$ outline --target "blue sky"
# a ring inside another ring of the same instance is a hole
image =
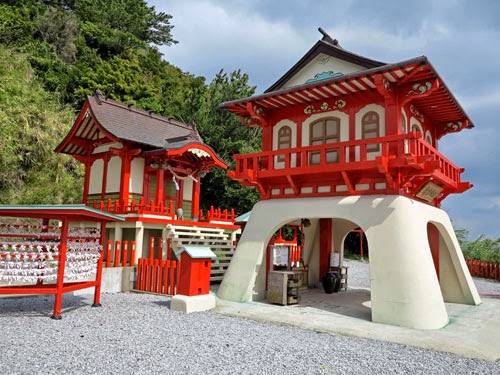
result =
[[[471,182],[476,186],[463,194],[450,196],[444,200],[442,208],[447,211],[456,229],[470,230],[470,240],[483,233],[492,238],[500,238],[500,54],[500,0],[421,0],[417,2],[354,0],[317,0],[313,1],[293,0],[160,0],[154,1],[148,0],[148,4],[173,16],[173,37],[180,43],[161,49],[165,59],[186,72],[205,77],[209,83],[221,68],[228,72],[238,69],[249,75],[251,84],[257,86],[256,93],[261,93],[281,76],[322,37],[317,30],[320,26],[350,51],[381,61],[396,62],[423,55],[427,56],[476,126],[474,129],[446,136],[439,143],[439,150],[459,167],[465,168],[463,180]]]

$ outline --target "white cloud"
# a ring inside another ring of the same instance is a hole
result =
[[[461,96],[457,96],[457,98],[462,105],[469,111],[473,111],[490,108],[498,110],[500,106],[500,90],[497,89],[497,91],[492,91],[485,93],[481,93],[474,95]]]
[[[463,178],[475,184],[474,188],[464,194],[449,197],[443,202],[455,223],[476,235],[485,233],[496,238],[500,237],[500,208],[498,195],[500,183],[498,132],[498,119],[500,115],[500,93],[498,86],[500,50],[497,46],[500,39],[500,25],[498,21],[499,1],[473,2],[460,0],[404,2],[394,0],[383,3],[348,0],[333,5],[331,0],[300,1],[194,0],[148,0],[149,4],[173,16],[173,35],[179,44],[161,49],[166,60],[192,74],[204,76],[210,81],[222,67],[227,73],[240,68],[249,75],[251,84],[259,85],[258,93],[274,82],[308,51],[321,36],[316,30],[320,25],[347,50],[386,62],[395,62],[421,55],[427,56],[475,124],[477,128],[445,136],[439,143],[440,151],[458,166],[467,168]]]
[[[244,72],[251,73],[250,77],[257,77],[258,73],[253,67],[259,66],[264,71],[263,64],[268,67],[274,79],[278,73],[271,66],[283,69],[283,60],[293,60],[300,51],[305,51],[310,47],[309,40],[304,39],[302,35],[287,22],[270,22],[257,13],[249,13],[233,8],[229,10],[213,1],[202,1],[162,2],[156,5],[157,10],[164,10],[173,16],[174,27],[173,32],[174,38],[180,42],[176,45],[160,49],[168,61],[184,70],[197,75],[203,75],[210,79],[223,67],[227,72],[242,68]],[[289,59],[285,58],[281,61],[282,56],[294,56]],[[253,73],[248,71],[254,69]]]

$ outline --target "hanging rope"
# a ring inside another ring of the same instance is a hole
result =
[[[192,176],[197,172],[195,171],[194,171],[189,175],[182,177],[175,173],[170,166],[167,166],[167,169],[172,173],[173,177],[172,179],[175,185],[176,189],[176,190],[180,190],[179,185],[177,181],[177,179],[182,181],[189,178],[195,182],[198,182],[198,180]]]

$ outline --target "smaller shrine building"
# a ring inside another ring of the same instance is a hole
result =
[[[213,245],[211,239],[217,242],[218,246],[228,252],[233,248],[236,234],[240,232],[239,226],[234,225],[234,212],[212,209],[206,212],[200,211],[200,181],[213,168],[227,168],[226,163],[202,139],[195,126],[188,124],[122,103],[117,102],[97,92],[93,95],[88,96],[71,130],[54,151],[71,155],[85,165],[85,172],[82,204],[123,216],[126,221],[108,224],[106,238],[113,241],[135,241],[135,259],[130,259],[130,264],[137,264],[139,257],[166,259],[187,244],[198,243],[205,246]]]

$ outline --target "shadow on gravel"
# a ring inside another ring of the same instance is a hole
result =
[[[42,295],[44,296],[24,296],[6,297],[0,298],[0,318],[6,318],[28,316],[38,317],[42,316],[51,317],[53,313],[54,305],[54,296]],[[77,310],[92,303],[83,296],[67,295],[63,295],[61,314],[64,318],[64,314],[73,311]]]
[[[153,303],[160,306],[164,307],[168,307],[166,308],[170,309],[171,303],[170,299],[166,300],[156,301],[151,302]]]

